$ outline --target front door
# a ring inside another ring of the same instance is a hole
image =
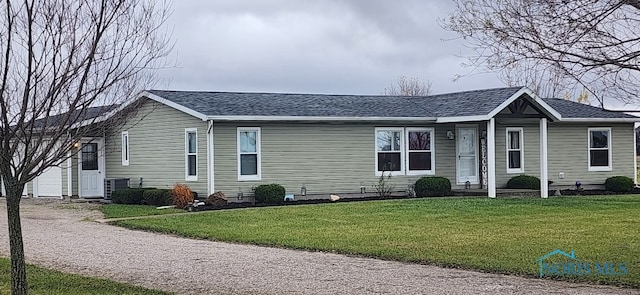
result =
[[[81,143],[81,149],[79,153],[80,183],[80,196],[84,198],[89,197],[103,197],[103,183],[102,164],[101,157],[102,153],[98,142]]]
[[[461,127],[457,129],[457,145],[457,184],[464,184],[468,181],[472,184],[478,184],[478,148],[477,129],[474,127]]]

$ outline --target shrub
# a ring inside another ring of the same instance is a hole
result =
[[[263,185],[260,185],[254,188],[253,190],[256,202],[263,203],[270,203],[270,204],[283,202],[285,194],[285,188],[278,184],[267,184]]]
[[[507,188],[514,189],[540,189],[540,179],[534,176],[524,175],[521,175],[513,177],[508,181],[507,186]]]
[[[146,203],[150,205],[159,206],[168,206],[173,204],[173,197],[170,189],[150,189],[148,190],[144,190],[143,197]]]
[[[377,197],[384,198],[390,197],[392,193],[395,188],[395,184],[391,184],[391,172],[385,176],[385,171],[381,171],[383,172],[379,178],[377,183],[373,185]]]
[[[173,197],[173,204],[178,208],[184,208],[190,203],[194,202],[194,195],[190,188],[183,184],[175,184],[171,192]]]
[[[450,194],[451,190],[451,184],[448,178],[442,177],[422,177],[415,183],[414,187],[415,193],[417,197],[438,196],[444,196]]]
[[[606,179],[605,184],[605,189],[609,191],[618,192],[627,192],[632,191],[634,187],[634,183],[632,179],[628,177],[624,176],[614,176]]]
[[[112,203],[119,204],[131,204],[138,205],[143,203],[143,195],[144,189],[140,188],[129,188],[125,189],[120,189],[112,192],[111,199]]]

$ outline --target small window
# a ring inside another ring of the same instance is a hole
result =
[[[588,128],[589,143],[588,150],[589,171],[612,171],[611,160],[611,128]]]
[[[237,129],[237,138],[238,180],[261,180],[260,132],[260,128],[256,127],[242,127]]]
[[[506,146],[507,168],[507,173],[524,173],[524,145],[523,128],[506,128]]]
[[[198,162],[197,155],[197,128],[190,128],[185,130],[185,180],[190,181],[198,181],[197,170],[197,166]]]
[[[386,129],[380,128],[376,130],[376,170],[378,174],[384,172],[394,172],[398,171],[400,172],[404,171],[403,158],[403,129]]]
[[[129,136],[128,131],[123,131],[121,134],[121,151],[122,165],[124,166],[128,166],[129,164]]]
[[[407,128],[407,165],[408,169],[407,174],[432,174],[433,172],[434,155],[433,148],[433,129],[429,129]]]

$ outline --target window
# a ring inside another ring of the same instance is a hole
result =
[[[376,175],[380,175],[384,172],[391,172],[392,175],[410,175],[433,174],[434,155],[432,137],[433,139],[433,129],[423,128],[375,128]]]
[[[129,136],[128,131],[123,131],[121,134],[121,151],[122,165],[124,166],[128,166],[129,164]]]
[[[611,128],[589,128],[588,131],[589,140],[588,153],[589,171],[611,171],[612,168],[611,163]]]
[[[432,140],[433,136],[433,129],[429,129],[407,128],[406,132],[407,134],[407,168],[408,166],[407,174],[427,174],[433,171],[432,166],[434,162],[434,157]]]
[[[82,170],[98,170],[99,166],[98,161],[99,160],[98,153],[98,143],[83,143],[81,153],[81,162]]]
[[[238,180],[260,180],[261,178],[260,131],[260,128],[256,127],[239,127],[237,130],[238,172]]]
[[[403,129],[376,129],[376,171],[381,172],[391,171],[392,172],[404,170],[402,157],[403,135]]]
[[[506,146],[507,168],[507,173],[524,173],[524,145],[523,128],[506,128]]]
[[[198,181],[197,172],[197,128],[189,128],[185,130],[185,180],[190,181]]]

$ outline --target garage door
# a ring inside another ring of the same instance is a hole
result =
[[[34,193],[33,191],[35,197],[62,197],[62,169],[59,167],[49,167],[40,175],[34,180]]]

